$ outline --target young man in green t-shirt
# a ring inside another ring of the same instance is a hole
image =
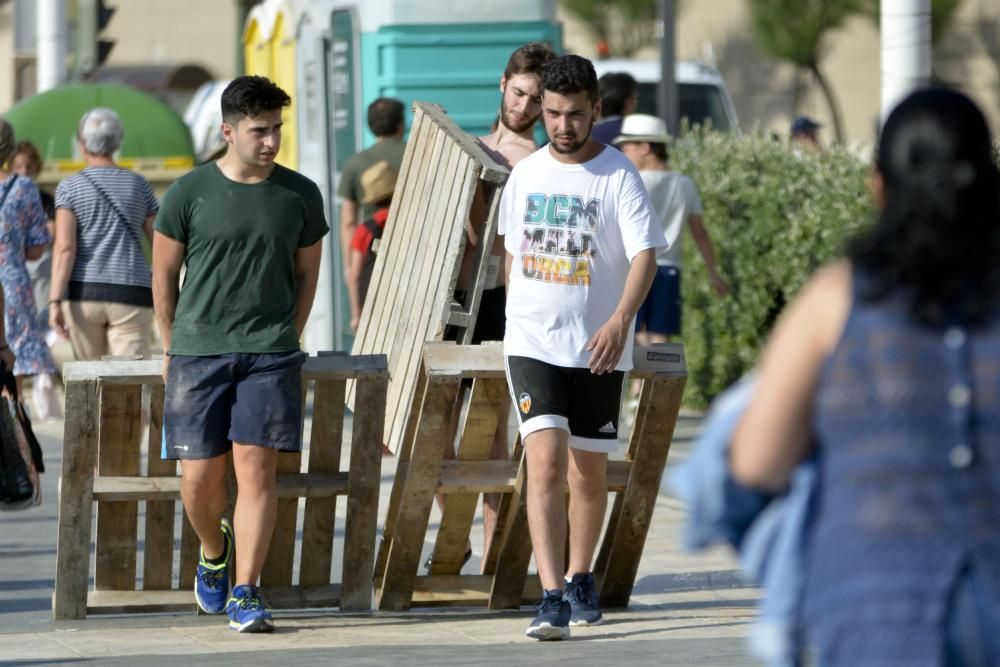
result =
[[[281,141],[282,109],[291,102],[287,94],[265,77],[245,76],[235,79],[222,94],[223,133],[229,146],[224,156],[183,176],[168,189],[156,220],[153,248],[153,287],[155,312],[164,345],[164,437],[168,455],[181,459],[181,496],[188,516],[202,544],[195,585],[196,602],[205,613],[228,613],[230,628],[244,633],[273,631],[272,617],[261,601],[256,584],[269,547],[276,516],[276,469],[278,452],[301,450],[301,366],[305,357],[298,343],[313,303],[321,256],[321,239],[328,231],[321,194],[313,181],[274,162]],[[227,499],[225,483],[226,453],[232,451],[238,490],[232,525],[223,517]],[[186,266],[183,292],[179,288],[181,266]],[[234,550],[238,556],[234,574],[229,571]]]

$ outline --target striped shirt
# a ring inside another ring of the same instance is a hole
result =
[[[144,306],[152,306],[150,268],[143,253],[140,240],[144,234],[143,224],[147,217],[158,212],[158,204],[150,185],[143,177],[126,169],[116,167],[89,167],[59,183],[55,197],[55,207],[71,210],[77,221],[77,249],[66,298],[73,300],[96,300]]]

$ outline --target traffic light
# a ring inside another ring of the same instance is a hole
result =
[[[103,0],[97,0],[96,5],[96,66],[99,67],[105,62],[111,51],[114,45],[114,41],[100,38],[101,33],[105,28],[116,10],[114,7],[107,7]]]
[[[77,0],[77,54],[76,67],[78,78],[84,80],[92,78],[97,69],[106,61],[114,45],[114,40],[101,39],[101,35],[115,12],[115,8],[106,6],[104,0]]]

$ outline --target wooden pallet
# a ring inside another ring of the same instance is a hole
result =
[[[182,509],[177,462],[160,458],[163,391],[160,360],[83,362],[68,364],[65,369],[66,397],[63,466],[60,482],[57,560],[53,612],[55,619],[83,619],[87,614],[195,609],[192,588],[199,543],[185,516],[181,533],[180,562],[174,564],[175,520]],[[384,355],[356,356],[334,354],[308,358],[303,368],[304,381],[313,385],[313,417],[308,461],[303,472],[300,453],[279,456],[278,519],[260,581],[274,608],[339,607],[345,610],[370,610],[387,374]],[[343,570],[340,583],[330,583],[337,496],[346,496],[347,512],[343,544]],[[348,469],[340,470],[345,390],[348,379],[357,381],[357,409],[354,416]],[[142,568],[143,589],[136,591],[138,503],[145,502],[145,529]],[[140,436],[143,394],[148,396],[149,432],[147,470],[142,474]],[[305,498],[298,583],[292,583],[299,498]],[[95,539],[94,590],[88,590],[91,558],[91,528],[93,512],[98,515]],[[175,564],[178,584],[173,589]]]
[[[489,447],[507,393],[501,345],[461,346],[429,342],[424,348],[419,414],[406,448],[401,452],[375,569],[377,605],[382,610],[401,610],[416,606],[487,606],[492,609],[508,609],[539,600],[540,588],[536,577],[527,575],[531,552],[525,504],[526,471],[521,446],[516,443],[511,461],[489,460]],[[643,381],[634,428],[623,460],[608,461],[608,491],[615,494],[609,522],[594,568],[601,605],[608,608],[627,607],[655,505],[687,377],[683,346],[672,344],[635,348],[633,376]],[[473,515],[480,493],[503,493],[496,530],[484,575],[436,574],[456,571],[471,532]],[[447,435],[451,411],[462,380],[472,380],[471,396],[460,429],[460,447],[455,461],[444,461],[442,443]],[[437,535],[433,554],[434,572],[425,576],[417,575],[435,493],[447,494],[446,508]]]
[[[457,342],[465,343],[470,341],[486,276],[490,248],[495,237],[500,187],[509,173],[484,152],[474,139],[458,128],[439,106],[418,102],[413,106],[414,118],[385,231],[382,238],[352,352],[356,354],[386,354],[388,359],[390,378],[386,408],[386,444],[395,452],[401,448],[417,389],[420,358],[423,342],[444,340],[446,326],[455,327]],[[477,196],[482,198],[488,214],[482,241],[477,246],[472,279],[464,304],[453,299],[466,242],[465,228]],[[349,405],[353,405],[353,388],[349,386]]]

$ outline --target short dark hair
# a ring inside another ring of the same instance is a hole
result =
[[[394,135],[404,124],[404,105],[397,99],[383,97],[377,99],[369,105],[367,113],[368,127],[376,137],[384,137]]]
[[[287,93],[270,80],[265,77],[254,75],[236,77],[224,90],[221,97],[221,107],[223,119],[230,124],[234,124],[245,117],[256,117],[262,113],[283,109],[291,104],[291,99]]]
[[[520,74],[541,74],[544,66],[557,56],[548,43],[533,41],[525,44],[514,51],[509,58],[504,71],[504,77],[508,78]]]
[[[587,59],[577,55],[564,55],[552,59],[544,67],[542,74],[542,90],[566,95],[585,91],[591,102],[596,102],[598,98],[598,83],[596,73],[592,63]]]
[[[623,114],[626,101],[637,94],[638,86],[636,80],[629,74],[625,72],[610,72],[601,76],[598,83],[599,92],[601,100],[603,116],[619,116]]]
[[[661,142],[649,142],[650,152],[660,160],[664,162],[668,161],[669,153],[666,144]]]

